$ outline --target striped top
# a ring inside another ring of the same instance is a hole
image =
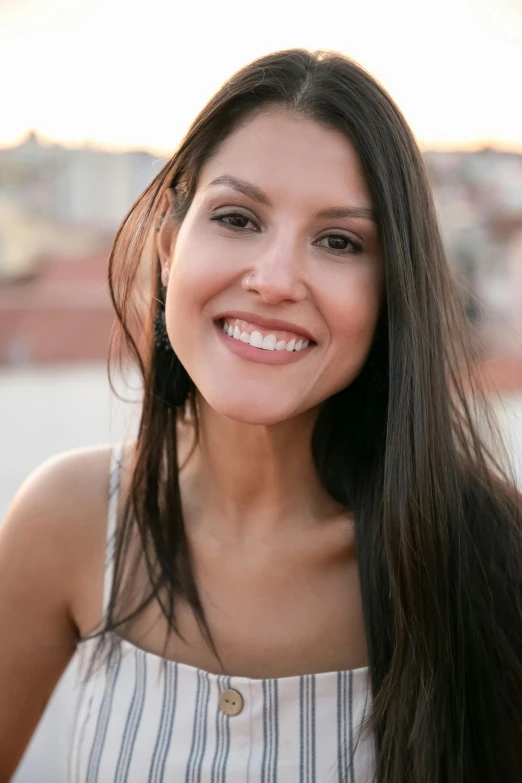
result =
[[[141,649],[122,639],[115,654],[80,685],[71,738],[68,783],[273,783],[372,783],[374,770],[374,742],[360,730],[370,705],[368,668],[270,679],[217,675],[186,664],[170,661]],[[112,451],[104,600],[104,613],[107,609],[112,579],[121,450],[120,443]],[[85,664],[96,642],[88,639],[79,650]]]

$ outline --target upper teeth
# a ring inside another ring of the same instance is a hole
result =
[[[298,351],[306,348],[309,344],[309,340],[295,337],[287,340],[280,339],[274,334],[263,334],[251,325],[246,324],[246,322],[234,320],[233,322],[225,320],[223,326],[223,331],[229,336],[233,338],[250,344],[255,347],[267,350],[277,350]]]

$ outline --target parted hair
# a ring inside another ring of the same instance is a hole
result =
[[[194,197],[201,168],[235,129],[269,106],[285,107],[344,134],[358,155],[375,209],[385,271],[385,299],[367,361],[354,381],[323,404],[310,443],[318,474],[329,494],[353,513],[373,701],[368,726],[376,740],[376,782],[390,783],[514,783],[522,777],[522,575],[521,498],[505,460],[500,459],[490,437],[498,433],[475,369],[477,351],[445,253],[423,159],[409,126],[388,93],[362,67],[340,54],[294,49],[256,59],[231,77],[197,116],[177,150],[129,212],[116,235],[109,266],[110,289],[116,316],[110,363],[123,353],[137,364],[143,380],[144,395],[129,488],[116,540],[115,575],[104,634],[115,630],[157,599],[172,634],[177,634],[176,607],[181,597],[190,604],[210,647],[219,655],[206,621],[190,559],[180,499],[177,422],[182,416],[198,437],[197,395],[194,384],[174,352],[168,355],[154,343],[154,324],[160,305],[160,263],[151,240],[166,189],[174,189],[174,208],[167,218],[180,226]],[[129,542],[136,531],[149,581],[147,593],[133,600]]]

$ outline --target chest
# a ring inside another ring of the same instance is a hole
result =
[[[144,649],[208,671],[255,678],[286,677],[302,674],[355,669],[366,665],[366,650],[357,566],[348,548],[319,556],[308,548],[260,546],[255,549],[227,546],[212,546],[196,550],[193,566],[199,593],[209,627],[223,666],[206,641],[193,610],[186,602],[178,601],[176,615],[180,635],[171,635],[164,653],[166,624],[157,604],[152,604],[125,633],[126,638]]]

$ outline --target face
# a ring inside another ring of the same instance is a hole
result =
[[[166,322],[172,345],[204,399],[216,412],[238,421],[269,426],[311,410],[352,382],[364,364],[372,342],[382,298],[383,274],[378,235],[368,191],[355,150],[341,133],[283,109],[268,109],[230,135],[200,172],[197,191],[185,218],[171,242],[158,235],[164,278],[168,275]]]

